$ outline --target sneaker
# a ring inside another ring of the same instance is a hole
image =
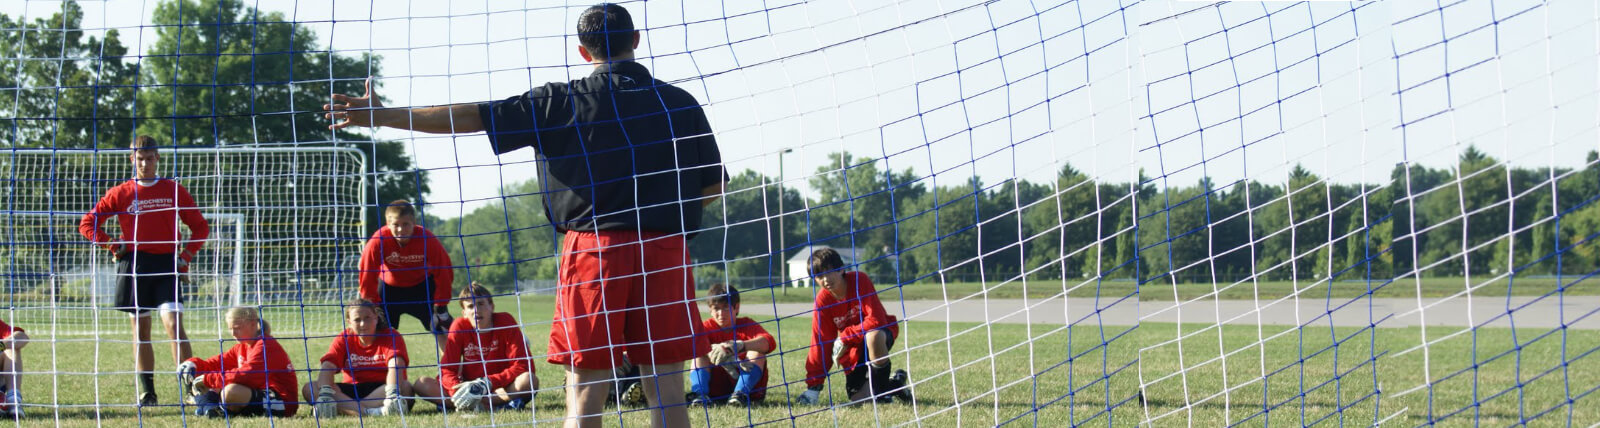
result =
[[[891,384],[897,389],[890,395],[904,404],[912,404],[914,400],[912,389],[908,382],[908,375],[906,371],[902,369],[896,371],[891,375],[890,380]]]
[[[647,404],[644,389],[640,381],[628,382],[620,398],[619,406],[641,407]]]
[[[140,407],[154,406],[158,404],[158,399],[156,394],[152,392],[145,392],[138,395],[137,405]]]
[[[504,411],[512,411],[524,409],[528,402],[528,400],[524,398],[516,398],[495,407],[495,410]]]
[[[747,404],[752,402],[749,396],[745,395],[746,394],[735,393],[726,401],[726,405],[734,407],[745,407]]]
[[[687,397],[687,402],[690,406],[709,407],[716,404],[710,397],[703,395],[691,393],[689,397]]]
[[[218,418],[224,417],[224,410],[220,403],[220,394],[213,392],[207,392],[207,393],[195,396],[193,400],[196,407],[194,415],[203,417]]]
[[[386,399],[383,406],[381,409],[381,415],[392,416],[405,414],[406,408],[407,400],[403,399]]]
[[[10,419],[19,419],[23,417],[24,413],[20,396],[16,391],[6,391],[3,403],[0,403],[0,416]]]

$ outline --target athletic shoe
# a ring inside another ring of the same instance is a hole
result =
[[[644,389],[639,381],[635,380],[631,382],[624,382],[625,386],[621,396],[619,406],[640,407],[647,404]]]
[[[691,393],[689,397],[687,397],[687,402],[690,406],[709,407],[716,404],[710,397],[703,395]]]
[[[224,410],[220,403],[220,395],[214,391],[192,397],[196,407],[194,415],[203,417],[218,418],[224,417]]]
[[[908,375],[906,371],[902,369],[894,372],[890,378],[890,383],[897,389],[891,395],[904,404],[910,404],[914,402],[912,390],[908,382]]]
[[[0,416],[10,419],[19,419],[24,417],[24,413],[21,401],[20,396],[16,391],[6,391],[3,403],[0,403]]]
[[[140,394],[139,394],[137,403],[139,407],[154,406],[158,404],[158,399],[156,394],[152,392],[145,392]]]
[[[744,394],[735,393],[727,400],[726,405],[734,407],[745,407],[748,403],[752,403],[750,397]]]

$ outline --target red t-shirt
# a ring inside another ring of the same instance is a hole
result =
[[[768,339],[766,349],[751,349],[747,347],[746,351],[756,351],[764,353],[770,353],[775,345],[775,340],[767,330],[752,319],[744,317],[737,317],[731,328],[723,328],[714,319],[708,318],[704,320],[702,324],[704,335],[712,345],[732,340],[746,342],[762,338]],[[767,386],[768,376],[769,371],[763,371],[759,382],[753,387],[752,391],[763,391]],[[743,360],[748,360],[746,352],[738,352],[738,359]]]
[[[826,373],[834,362],[830,359],[834,339],[839,339],[852,348],[862,346],[865,332],[887,326],[890,331],[898,335],[898,325],[897,318],[887,313],[877,294],[875,287],[866,274],[856,271],[843,272],[845,299],[838,299],[826,290],[819,290],[815,300],[812,324],[813,341],[806,360],[807,386],[821,385],[825,380]],[[838,362],[841,366],[852,367],[858,364],[856,353],[848,352],[841,356]]]
[[[434,282],[433,299],[436,306],[446,306],[451,298],[453,278],[453,262],[438,239],[422,226],[416,226],[412,236],[405,245],[400,245],[388,227],[380,227],[372,236],[363,249],[359,267],[359,291],[362,298],[381,304],[380,282],[397,287],[409,287],[419,285],[430,275]]]
[[[170,254],[175,252],[178,243],[184,243],[184,250],[191,255],[201,249],[210,232],[208,222],[204,219],[191,196],[183,186],[170,179],[159,179],[149,186],[139,184],[138,180],[130,180],[110,189],[80,221],[79,228],[81,234],[93,243],[109,245],[111,240],[100,227],[107,217],[117,216],[121,231],[120,242],[133,244],[133,250],[158,254]],[[182,239],[177,224],[180,218],[190,231],[189,240]]]
[[[527,346],[520,327],[512,315],[502,312],[491,315],[492,329],[475,330],[467,317],[456,318],[450,327],[440,361],[441,381],[447,392],[453,394],[456,385],[466,381],[487,377],[493,388],[503,388],[510,385],[520,375],[531,371]]]
[[[25,330],[21,328],[17,328],[12,326],[8,324],[3,321],[0,321],[0,339],[4,339],[9,338],[14,334],[18,332],[25,332]]]
[[[360,342],[361,336],[347,329],[334,339],[326,353],[322,356],[321,361],[331,363],[340,368],[344,376],[344,383],[356,384],[373,382],[382,383],[387,381],[388,361],[394,358],[400,358],[401,375],[403,380],[405,367],[409,360],[404,339],[390,327],[376,332],[368,339],[372,342],[364,347]]]
[[[205,376],[207,386],[219,390],[227,384],[237,384],[257,390],[268,389],[276,393],[285,403],[286,416],[293,416],[298,408],[298,385],[297,374],[288,355],[273,337],[268,336],[255,340],[241,341],[220,355],[208,359],[192,358],[185,360],[196,364],[198,375],[219,374],[223,376]]]

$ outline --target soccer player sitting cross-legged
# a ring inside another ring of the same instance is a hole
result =
[[[739,317],[740,299],[738,290],[719,283],[711,286],[706,299],[711,317],[703,321],[703,330],[712,346],[709,352],[697,357],[690,375],[691,403],[703,405],[723,401],[730,405],[753,404],[764,400],[767,386],[766,354],[772,351],[775,342],[772,336],[758,323],[749,318]]]
[[[533,399],[538,382],[533,372],[521,327],[510,313],[496,312],[492,292],[474,282],[460,293],[462,314],[450,327],[440,361],[441,378],[420,378],[413,387],[421,396],[446,408],[462,411],[478,411],[494,406],[519,410]]]
[[[314,410],[318,418],[325,418],[340,414],[349,415],[397,415],[409,410],[412,400],[402,397],[411,395],[411,384],[405,379],[409,356],[404,338],[387,325],[381,309],[376,303],[363,299],[357,299],[346,304],[344,310],[347,328],[336,337],[320,360],[321,371],[316,379],[306,385],[302,392],[306,397],[316,397]],[[343,372],[343,382],[334,383],[334,375]]]

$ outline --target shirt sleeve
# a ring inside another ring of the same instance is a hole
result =
[[[575,127],[571,125],[570,99],[559,90],[564,84],[551,83],[503,100],[478,104],[480,118],[483,122],[486,135],[490,141],[492,150],[498,155],[525,147],[532,147],[543,153],[546,149],[541,143],[545,141],[563,141],[562,137],[571,138],[570,134],[575,133]]]
[[[14,334],[18,332],[22,332],[26,330],[20,328],[16,328],[8,324],[3,321],[0,321],[0,339],[10,338]]]
[[[93,243],[102,244],[111,240],[101,228],[107,216],[113,215],[126,209],[120,190],[120,186],[111,189],[98,201],[94,207],[80,219],[79,230],[82,235]]]
[[[452,288],[453,284],[454,267],[452,259],[436,236],[430,231],[426,241],[427,248],[426,255],[429,276],[434,279],[433,294],[433,306],[445,306],[449,304],[453,292]]]
[[[499,386],[509,385],[521,374],[529,372],[529,367],[528,363],[529,357],[525,340],[518,326],[499,330],[500,334],[507,345],[504,357],[510,361],[510,365],[496,373],[492,373],[487,375],[491,384]]]
[[[363,249],[358,267],[359,287],[358,291],[361,298],[376,303],[382,303],[379,291],[381,256],[380,239],[375,235],[366,242]]]
[[[392,339],[392,354],[389,358],[401,358],[403,367],[409,364],[409,358],[408,349],[404,337],[397,332],[390,329],[390,336]]]
[[[819,298],[812,315],[812,342],[806,360],[806,384],[810,387],[822,385],[826,381],[826,376],[832,365],[831,353],[825,346],[831,346],[831,342],[837,337],[837,332],[831,322],[827,321]]]
[[[188,241],[184,246],[184,253],[191,257],[201,249],[209,237],[210,230],[208,221],[203,216],[195,201],[185,187],[174,182],[176,189],[178,214],[183,223],[188,227],[190,234]]]
[[[252,346],[240,345],[235,348],[245,347],[245,359],[241,365],[225,374],[226,382],[237,384],[254,389],[266,389],[269,384],[269,367],[266,360],[266,352],[267,348],[265,340],[259,340]]]
[[[231,347],[228,351],[213,357],[204,359],[196,357],[188,358],[185,362],[191,362],[195,364],[197,373],[205,374],[208,373],[216,373],[222,371],[222,361],[224,357],[235,350]]]
[[[342,334],[335,337],[333,341],[330,345],[326,353],[321,357],[320,362],[330,363],[337,367],[344,369],[347,361],[345,343],[345,336]]]
[[[753,321],[740,327],[741,336],[748,337],[743,341],[748,342],[762,339],[763,338],[767,339],[767,349],[747,349],[763,353],[770,353],[775,345],[775,340],[771,334],[761,325]]]
[[[454,327],[447,336],[442,355],[439,360],[440,372],[440,382],[446,393],[453,393],[455,386],[461,383],[461,353],[464,346],[463,338],[467,333],[458,333]]]

